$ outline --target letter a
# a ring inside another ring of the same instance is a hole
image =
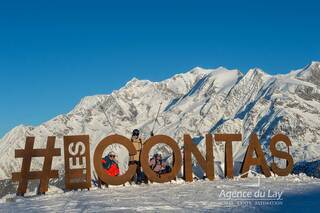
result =
[[[243,177],[247,177],[248,174],[246,174],[249,170],[251,165],[259,165],[264,175],[267,177],[271,176],[270,170],[265,159],[264,154],[259,143],[259,140],[256,134],[255,133],[251,135],[250,139],[250,143],[247,150],[244,161],[242,166],[241,173],[242,174],[244,174]],[[253,157],[254,151],[256,155],[256,158]]]

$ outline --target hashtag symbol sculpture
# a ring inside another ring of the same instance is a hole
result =
[[[28,185],[28,181],[38,179],[40,180],[39,193],[43,194],[48,191],[48,185],[51,178],[59,178],[58,170],[51,170],[53,158],[55,156],[61,156],[61,150],[54,148],[55,144],[55,137],[48,137],[47,145],[46,149],[34,149],[34,145],[35,137],[27,137],[25,146],[25,150],[15,150],[15,158],[23,158],[21,172],[16,173],[12,173],[12,181],[18,181],[19,183],[17,191],[17,195],[23,196],[26,192]],[[31,162],[33,157],[44,157],[44,161],[42,171],[30,171],[31,167]]]

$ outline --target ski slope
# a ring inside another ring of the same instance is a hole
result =
[[[252,177],[245,179],[224,180],[206,181],[196,181],[192,183],[186,183],[182,180],[178,180],[171,183],[161,184],[137,185],[106,188],[100,189],[94,188],[90,191],[64,192],[53,187],[47,196],[33,196],[33,192],[28,195],[32,197],[21,198],[17,198],[13,195],[8,195],[0,200],[0,206],[1,212],[104,212],[108,211],[115,212],[217,212],[233,211],[238,212],[251,211],[255,212],[264,211],[277,211],[284,210],[294,212],[313,210],[319,206],[318,202],[320,194],[320,180],[302,175],[293,175],[286,177],[273,177],[269,178],[257,177]],[[263,191],[282,192],[280,199],[263,205],[256,203],[261,201],[250,200],[248,201],[222,200],[221,194],[222,190],[227,191],[240,191],[250,192]]]

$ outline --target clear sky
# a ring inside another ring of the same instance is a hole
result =
[[[184,72],[196,66],[211,68],[222,66],[229,68],[237,68],[244,72],[253,67],[259,67],[271,74],[288,72],[289,70],[303,67],[313,60],[320,60],[320,1],[258,0],[221,0],[217,1],[191,0],[178,1],[174,0],[133,0],[125,1],[121,0],[111,1],[78,0],[74,1],[65,0],[39,1],[28,0],[18,1],[12,0],[8,1],[0,0],[0,137],[16,125],[21,124],[37,125],[59,114],[68,113],[83,96],[107,93],[119,88],[133,77],[158,81],[169,77],[176,73]]]

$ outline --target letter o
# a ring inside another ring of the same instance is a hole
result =
[[[161,183],[168,182],[176,178],[177,175],[181,167],[181,162],[182,162],[180,150],[178,145],[175,140],[168,136],[162,135],[158,135],[152,137],[147,140],[143,147],[143,149],[141,155],[141,165],[145,174],[146,174],[150,181]],[[150,168],[149,163],[149,153],[152,147],[159,143],[163,143],[167,145],[172,149],[174,156],[174,162],[173,167],[171,172],[166,174],[162,174],[160,177]]]
[[[125,174],[118,176],[114,177],[110,176],[103,171],[103,167],[101,161],[102,155],[105,149],[112,144],[117,143],[122,145],[129,151],[129,155],[135,155],[136,153],[135,147],[133,145],[130,140],[123,136],[117,135],[110,135],[102,140],[98,145],[95,150],[94,155],[94,166],[98,176],[101,180],[107,184],[114,185],[121,185],[131,180],[131,179],[134,175],[136,170],[137,165],[129,165],[129,167]]]

